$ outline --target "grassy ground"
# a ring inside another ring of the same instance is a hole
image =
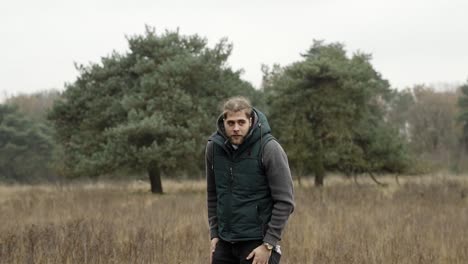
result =
[[[0,263],[208,263],[209,244],[205,200],[205,186],[203,182],[186,182],[164,181],[166,195],[159,196],[148,193],[149,185],[143,182],[118,183],[79,184],[56,186],[0,186]],[[399,186],[392,178],[383,179],[390,185],[386,187],[379,187],[367,180],[360,180],[357,186],[353,181],[335,177],[327,178],[325,188],[313,188],[307,180],[295,188],[296,208],[285,231],[282,244],[283,254],[282,263],[441,263],[468,263],[468,177],[455,176],[401,177]]]

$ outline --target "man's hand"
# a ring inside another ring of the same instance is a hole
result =
[[[212,263],[213,255],[214,252],[217,244],[219,240],[220,239],[216,237],[211,240],[210,253],[210,264]]]
[[[272,252],[265,247],[264,245],[261,245],[256,248],[248,255],[246,259],[249,260],[252,258],[253,258],[253,260],[252,264],[267,264]]]

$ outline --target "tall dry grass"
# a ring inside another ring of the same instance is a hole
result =
[[[205,202],[204,183],[191,181],[181,182],[165,181],[166,195],[159,196],[148,193],[149,186],[143,182],[117,183],[80,184],[54,186],[0,186],[0,263],[207,263],[209,246]],[[401,180],[401,186],[389,178],[384,189],[362,179],[360,185],[336,177],[327,179],[327,186],[321,189],[312,188],[306,181],[302,187],[296,187],[296,209],[285,231],[282,244],[283,254],[282,263],[468,263],[468,181],[466,177],[435,176],[431,177],[407,177]]]

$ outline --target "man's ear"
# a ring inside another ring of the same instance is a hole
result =
[[[249,127],[253,126],[252,125],[252,117],[250,117],[249,120]]]

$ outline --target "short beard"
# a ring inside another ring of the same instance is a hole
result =
[[[232,136],[228,138],[230,139],[229,140],[231,144],[235,145],[239,145],[243,143],[244,142],[244,138],[242,136],[238,139],[240,139],[240,143],[234,143],[234,137]]]

